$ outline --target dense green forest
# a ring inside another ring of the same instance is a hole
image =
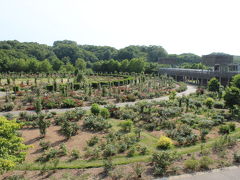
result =
[[[76,42],[67,40],[61,41],[55,41],[52,46],[30,42],[20,42],[15,40],[13,41],[0,41],[0,72],[30,72],[34,73],[39,72],[49,72],[54,71],[69,72],[73,72],[76,68],[81,70],[88,69],[101,72],[142,72],[144,71],[148,73],[154,72],[159,67],[164,65],[157,64],[158,58],[173,57],[182,62],[183,63],[194,63],[199,62],[200,57],[193,54],[186,54],[176,55],[168,54],[164,48],[160,46],[130,46],[120,49],[119,50],[113,47],[105,46],[83,45],[78,45]]]

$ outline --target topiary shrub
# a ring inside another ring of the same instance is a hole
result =
[[[210,109],[212,108],[214,103],[214,99],[209,97],[209,99],[208,97],[205,101],[205,105]]]
[[[159,149],[163,149],[164,150],[169,149],[173,147],[173,141],[169,138],[165,136],[161,136],[158,141],[157,145]]]
[[[101,109],[99,105],[95,103],[93,105],[92,103],[91,110],[92,114],[97,115],[100,113]]]

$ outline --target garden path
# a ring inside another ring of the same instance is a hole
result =
[[[164,96],[162,97],[150,99],[140,100],[134,102],[130,102],[118,103],[115,105],[118,107],[122,107],[127,106],[134,105],[139,102],[145,101],[146,102],[159,101],[164,100],[168,100],[169,97],[168,96]],[[180,93],[177,93],[177,96],[180,97],[184,95],[186,95],[185,96],[190,94],[196,92],[197,87],[192,85],[187,85],[187,90],[184,91]],[[62,113],[76,109],[74,108],[64,108],[62,109],[56,109],[44,110],[41,112],[51,112]],[[35,113],[35,111],[30,111],[26,110],[24,111],[16,111],[4,112],[0,112],[0,116],[6,115],[7,114],[11,114],[15,116],[22,112]],[[85,107],[80,107],[85,110],[88,110],[92,107],[88,106],[83,106]],[[2,95],[3,96],[6,94]],[[1,93],[0,95],[1,97]]]

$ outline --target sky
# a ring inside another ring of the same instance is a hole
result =
[[[164,47],[168,53],[174,54],[187,53],[194,53],[200,55],[208,54],[212,52],[223,52],[235,55],[240,55],[240,0],[0,0],[0,40],[17,40],[23,42],[36,42],[51,45],[57,40],[74,40],[79,44],[106,45],[115,47],[119,49],[131,45],[158,45]]]

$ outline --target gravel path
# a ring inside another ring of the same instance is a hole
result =
[[[6,92],[0,92],[0,97],[5,97],[6,96]]]
[[[162,97],[150,99],[141,100],[133,102],[129,102],[119,103],[116,104],[117,107],[123,107],[127,105],[134,105],[139,102],[143,101],[148,102],[155,101],[168,100],[168,96],[164,96]],[[192,93],[196,92],[196,86],[191,85],[187,85],[187,90],[183,92],[177,94],[178,97],[180,97],[184,95],[188,95]],[[15,116],[16,116],[21,112],[35,113],[35,111],[30,111],[24,110],[26,111],[16,111],[4,112],[0,112],[0,116],[2,116],[9,113]],[[73,110],[76,108],[66,108],[64,109],[53,109],[45,111],[45,112],[49,112],[64,113],[64,112]],[[85,107],[80,107],[85,110],[89,110],[90,108],[90,106],[83,106]],[[5,94],[2,94],[2,96],[5,96]],[[1,97],[1,92],[0,95]],[[44,110],[43,111],[44,113]]]

